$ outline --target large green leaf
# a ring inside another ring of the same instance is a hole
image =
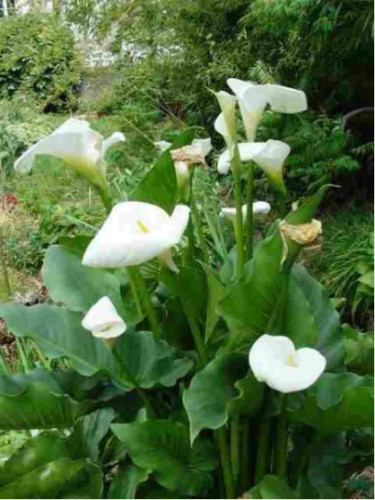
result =
[[[328,371],[343,369],[344,352],[339,314],[333,306],[327,295],[323,286],[318,282],[303,268],[299,266],[294,266],[288,288],[285,330],[286,335],[292,339],[297,347],[313,347],[319,350],[326,358]]]
[[[205,273],[201,267],[187,267],[181,266],[178,273],[174,273],[169,270],[165,269],[162,270],[159,277],[160,281],[167,285],[176,296],[178,296],[185,310],[186,314],[195,317],[197,321],[203,322],[205,318],[207,295],[207,282]]]
[[[272,475],[265,475],[260,483],[255,487],[250,490],[251,498],[272,499],[292,499],[297,498],[297,493],[289,487],[286,478],[280,476]]]
[[[74,425],[77,418],[89,410],[92,404],[87,401],[78,402],[73,399],[49,372],[39,369],[23,374],[19,374],[8,376],[0,375],[0,429],[24,429],[68,427]]]
[[[225,294],[225,287],[221,282],[218,275],[214,272],[208,269],[207,274],[207,291],[208,295],[207,304],[206,325],[205,330],[205,343],[208,343],[219,319],[218,306],[220,301],[224,298]]]
[[[169,387],[173,386],[178,378],[184,377],[191,368],[193,364],[192,359],[168,345],[164,340],[156,338],[151,332],[128,331],[120,338],[115,347],[118,354],[118,358],[121,360],[128,378],[131,382],[133,386],[146,388],[150,388],[157,384]]]
[[[72,310],[76,311],[87,312],[98,300],[104,296],[108,296],[111,300],[119,313],[127,323],[137,323],[137,314],[134,304],[127,302],[126,306],[121,297],[120,287],[121,283],[114,274],[102,269],[92,268],[82,265],[80,256],[75,253],[70,252],[59,245],[53,245],[47,250],[42,271],[44,282],[48,289],[51,297],[54,301],[63,303]]]
[[[47,356],[51,358],[68,357],[78,372],[86,376],[92,375],[99,371],[107,373],[121,384],[128,387],[130,383],[108,345],[103,341],[94,337],[81,326],[82,314],[57,307],[43,304],[29,307],[18,304],[7,304],[0,307],[0,315],[5,321],[9,330],[17,337],[32,337]]]
[[[40,436],[30,440],[9,459],[4,464],[0,469],[0,498],[100,498],[102,489],[101,470],[85,460],[71,460],[66,442],[62,439],[54,436]]]
[[[282,250],[283,246],[280,234],[276,225],[273,234],[261,243],[256,249],[252,261],[246,266],[244,276],[236,283],[231,286],[226,297],[220,302],[219,311],[229,326],[230,332],[229,341],[225,349],[247,351],[252,341],[269,329],[273,318],[283,305],[283,291],[286,287],[288,276],[281,269]]]
[[[313,487],[317,493],[317,498],[325,499],[336,498],[343,498],[343,465],[348,459],[348,452],[345,447],[345,435],[342,433],[328,436],[320,436],[316,437],[311,448],[309,463],[306,475],[311,487]]]
[[[101,372],[108,374],[118,383],[124,387],[130,389],[136,386],[149,388],[156,384],[168,386],[174,385],[177,379],[185,375],[190,369],[193,363],[191,359],[172,348],[163,340],[154,338],[152,332],[136,332],[129,330],[117,340],[115,347],[117,355],[113,352],[103,340],[95,338],[81,326],[82,314],[47,305],[39,305],[31,307],[26,307],[22,305],[10,304],[0,307],[0,317],[4,318],[10,331],[19,337],[27,336],[34,338],[48,357],[55,358],[65,356],[69,358],[79,373],[88,376]]]
[[[253,372],[250,369],[246,377],[237,381],[234,385],[239,392],[239,396],[233,399],[228,402],[228,410],[230,415],[242,415],[251,416],[257,413],[257,412],[261,407],[263,399],[265,385],[257,381],[254,376]]]
[[[137,466],[154,472],[155,478],[165,488],[190,496],[198,496],[208,490],[212,484],[212,478],[210,472],[215,468],[214,451],[210,442],[203,440],[197,440],[191,448],[188,428],[178,422],[162,420],[154,420],[145,422],[126,424],[112,424],[112,430],[124,442],[133,461]]]
[[[69,437],[68,440],[71,456],[75,458],[88,457],[93,461],[97,462],[99,458],[99,446],[101,441],[108,431],[111,423],[115,416],[115,411],[111,408],[103,408],[82,417],[79,420],[76,424],[72,433]]]
[[[243,385],[240,384],[247,379],[246,375],[248,371],[248,363],[247,356],[241,354],[229,353],[220,356],[212,361],[201,371],[196,374],[192,380],[189,388],[184,391],[183,398],[183,402],[189,418],[190,426],[190,433],[191,441],[193,442],[202,429],[208,428],[213,429],[218,429],[227,422],[229,409],[227,404],[232,404],[231,409],[232,413],[242,413],[243,408],[240,402],[245,392]],[[254,399],[248,401],[249,405],[248,414],[255,410],[259,401],[259,391],[263,391],[260,383],[255,383],[251,386],[254,390]],[[238,380],[240,385],[236,389],[235,384]]]
[[[278,225],[276,221],[271,235],[264,240],[255,250],[253,259],[246,265],[244,274],[240,280],[229,288],[227,296],[222,300],[219,306],[219,311],[229,326],[230,332],[229,340],[226,349],[248,351],[251,343],[261,334],[274,331],[279,332],[284,322],[285,303],[289,272],[300,250],[300,245],[292,241],[288,241],[288,254],[285,262],[282,266],[283,250],[283,244]],[[286,219],[289,224],[300,224],[309,222],[322,199],[327,186],[325,186],[314,195],[306,200],[298,209],[290,213]]]
[[[324,373],[318,382],[306,391],[296,394],[289,395],[287,400],[288,408],[288,417],[291,422],[309,425],[316,428],[325,433],[335,433],[354,428],[372,426],[374,419],[374,378],[369,376],[362,377],[351,373]]]
[[[111,483],[109,491],[108,498],[113,499],[134,499],[138,485],[147,479],[148,475],[146,472],[133,465],[127,465],[125,468],[123,467],[120,468],[118,474],[114,478]]]
[[[132,192],[130,196],[130,200],[140,201],[154,204],[159,206],[171,214],[177,202],[178,195],[176,174],[174,164],[169,151],[165,151],[158,159],[147,174],[143,178]]]

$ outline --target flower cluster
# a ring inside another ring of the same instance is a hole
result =
[[[286,193],[282,172],[284,163],[291,150],[286,143],[270,139],[266,142],[255,142],[257,128],[267,105],[274,111],[285,113],[303,112],[307,107],[306,95],[301,91],[277,85],[259,85],[231,78],[227,82],[234,95],[221,91],[216,94],[222,111],[215,122],[215,129],[225,138],[226,150],[219,155],[217,168],[220,174],[228,174],[232,168],[241,168],[239,164],[252,161],[263,170],[274,187],[282,193]],[[179,271],[172,257],[171,249],[180,242],[189,221],[190,209],[186,204],[178,204],[171,215],[158,206],[149,203],[134,201],[119,202],[111,209],[108,217],[85,251],[82,261],[83,265],[91,267],[114,268],[139,266],[156,257],[173,272]],[[88,122],[71,118],[49,136],[27,150],[14,164],[16,172],[29,173],[36,155],[52,155],[62,159],[100,189],[107,189],[105,153],[114,143],[126,141],[124,135],[118,131],[106,140],[91,128]],[[291,340],[286,337],[263,334],[251,347],[249,358],[250,366],[256,378],[276,390],[284,393],[302,390],[313,384],[325,369],[325,358],[317,351],[310,348],[295,349]],[[198,164],[206,166],[206,157],[212,149],[211,139],[196,139],[191,144],[175,150],[170,142],[160,141],[154,144],[162,152],[169,150],[174,163],[181,202],[188,202],[190,191],[189,180],[192,166]],[[118,337],[126,332],[127,325],[116,310],[109,297],[105,296],[92,306],[83,319],[82,326],[98,338],[107,339]],[[222,208],[221,214],[233,222],[237,239],[237,254],[242,244],[242,233],[238,226],[238,208],[243,220],[258,214],[267,214],[272,208],[267,202],[250,200],[248,204]],[[289,225],[284,221],[280,226],[282,235],[302,244],[311,242],[311,225],[305,224],[306,228]],[[242,116],[247,142],[237,143],[237,121],[236,110],[237,102]],[[314,232],[314,237],[322,230],[318,222],[312,223],[319,228]],[[303,238],[308,229],[310,236]]]

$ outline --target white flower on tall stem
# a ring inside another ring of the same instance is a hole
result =
[[[106,296],[104,296],[92,306],[85,316],[82,322],[82,326],[93,334],[94,337],[105,339],[109,339],[117,337],[123,334],[126,330],[126,324],[118,314],[111,300]]]
[[[273,111],[284,113],[297,113],[307,110],[307,101],[305,93],[303,91],[275,84],[270,84],[260,85],[230,77],[226,82],[238,99],[240,110],[244,125],[246,136],[249,141],[254,141],[255,139],[257,128],[262,118],[262,114],[268,103]]]
[[[263,201],[257,201],[253,203],[253,215],[264,214],[269,213],[271,209],[271,205],[267,202]],[[236,207],[225,207],[220,210],[220,215],[227,218],[235,224],[236,218]],[[242,216],[243,220],[246,220],[247,212],[247,206],[245,203],[242,207]]]
[[[106,140],[97,132],[92,129],[87,121],[70,118],[59,127],[50,135],[32,146],[17,159],[14,165],[15,171],[21,173],[28,173],[32,168],[36,156],[41,155],[49,155],[57,157],[63,160],[72,167],[79,173],[87,177],[91,183],[102,189],[106,186],[106,169],[107,165],[104,158],[107,151],[110,147],[119,142],[125,142],[125,137],[123,133],[116,132]]]
[[[283,180],[283,166],[285,161],[291,150],[289,145],[281,141],[271,139],[266,142],[251,142],[238,144],[239,154],[242,162],[253,161],[260,166],[276,189],[284,193],[286,190]],[[231,166],[229,150],[225,150],[219,157],[218,162],[218,172],[222,174],[227,174]]]
[[[288,337],[282,336],[274,336],[265,334],[256,340],[250,350],[249,357],[249,363],[256,379],[261,382],[265,382],[268,386],[277,391],[284,393],[288,393],[300,391],[309,387],[315,383],[324,371],[326,364],[326,359],[321,353],[314,349],[310,348],[303,348],[296,350],[294,344]]]
[[[190,210],[186,205],[177,205],[171,215],[158,206],[143,202],[129,201],[116,204],[101,228],[89,245],[83,257],[83,264],[92,267],[104,267],[113,268],[139,265],[157,257],[174,272],[178,271],[172,259],[171,248],[179,242],[188,223]]]
[[[236,114],[236,104],[237,100],[236,97],[224,91],[220,91],[215,94],[220,106],[222,112],[219,115],[215,121],[214,126],[215,130],[223,137],[226,143],[228,149],[232,152],[233,149],[236,142],[237,133]]]

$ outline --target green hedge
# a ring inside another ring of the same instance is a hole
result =
[[[74,37],[70,30],[60,22],[55,15],[38,13],[14,16],[1,19],[0,24],[0,98],[11,98],[18,94],[37,101],[42,110],[53,111],[72,108],[74,105],[81,78],[81,66],[78,55],[74,45]]]

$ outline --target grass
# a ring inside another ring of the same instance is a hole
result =
[[[356,209],[324,216],[323,223],[323,252],[312,258],[312,270],[326,287],[330,296],[337,298],[346,298],[344,313],[354,324],[365,329],[371,329],[373,318],[373,289],[366,292],[361,285],[361,263],[373,268],[374,251],[373,240],[374,216],[373,211],[363,211]]]

